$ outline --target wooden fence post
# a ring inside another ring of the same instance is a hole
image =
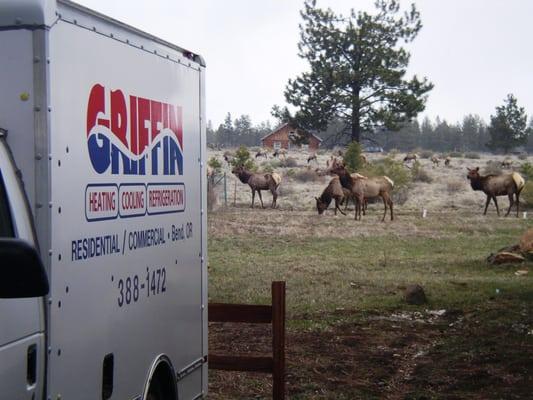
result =
[[[272,322],[273,340],[272,344],[273,350],[273,399],[278,400],[284,400],[285,396],[285,282],[281,281],[272,282]]]

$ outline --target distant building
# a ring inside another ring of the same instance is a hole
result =
[[[261,140],[261,145],[266,148],[279,149],[283,148],[288,150],[296,148],[300,148],[307,149],[311,151],[315,151],[321,146],[322,139],[315,135],[295,127],[288,123],[286,123],[265,136]],[[301,135],[302,133],[308,136],[308,143],[300,145],[293,142],[292,137],[297,134]]]

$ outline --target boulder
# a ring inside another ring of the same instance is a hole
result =
[[[420,285],[409,285],[405,290],[405,301],[409,304],[419,305],[427,303],[427,299],[425,293],[423,289]]]

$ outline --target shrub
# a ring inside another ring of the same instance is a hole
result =
[[[432,157],[434,153],[430,150],[420,149],[419,151],[415,150],[414,152],[420,156],[420,158],[424,159],[428,159]]]
[[[391,159],[395,159],[399,153],[399,150],[395,148],[388,150],[388,155]]]
[[[491,174],[498,175],[502,173],[502,170],[501,163],[497,161],[491,160],[488,160],[484,169],[484,174]]]
[[[397,189],[395,184],[395,187],[392,194],[392,198],[395,205],[401,205],[405,204],[408,199],[408,197],[409,191],[407,187],[402,187]]]
[[[208,162],[208,166],[209,166],[213,169],[216,174],[220,173],[222,166],[221,162],[215,157],[211,157]]]
[[[303,169],[293,174],[294,179],[303,182],[312,182],[320,179],[319,175],[314,170],[310,169]]]
[[[265,162],[261,165],[262,167],[262,171],[267,172],[265,173],[270,173],[274,172],[274,170],[271,164],[267,162]]]
[[[367,165],[360,171],[361,174],[369,176],[381,176],[385,175],[394,181],[394,191],[408,186],[412,179],[411,175],[407,169],[406,169],[401,161],[396,161],[389,157],[385,157],[385,158],[378,160]]]
[[[296,159],[291,157],[288,157],[284,159],[279,161],[279,163],[280,167],[289,168],[293,168],[298,166],[297,160]]]
[[[296,172],[294,169],[291,169],[287,170],[285,174],[289,177],[292,178],[295,176]]]
[[[415,181],[427,183],[432,183],[433,179],[427,171],[423,169],[420,162],[416,161],[414,162],[412,169],[412,175],[413,181]]]
[[[465,152],[464,158],[471,159],[480,159],[481,157],[478,153],[472,152],[467,152],[466,154]]]
[[[518,155],[518,159],[521,160],[527,160],[528,156],[528,154],[526,153],[521,153]]]
[[[458,158],[463,157],[463,153],[461,152],[454,151],[449,153],[449,156],[453,158]]]
[[[533,180],[533,166],[531,163],[527,162],[523,163],[520,169],[520,171],[524,176],[527,180]]]
[[[465,188],[465,182],[460,180],[450,180],[449,182],[448,180],[446,187],[447,187],[447,191],[449,194],[453,194],[464,190]]]
[[[361,147],[358,142],[352,141],[348,146],[343,156],[343,160],[349,172],[352,173],[361,169],[363,165],[361,158]]]
[[[251,159],[249,150],[243,145],[242,144],[236,152],[235,155],[231,163],[233,166],[244,165],[245,168],[252,171],[256,171],[257,167],[254,162],[253,159]]]

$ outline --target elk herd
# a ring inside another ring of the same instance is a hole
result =
[[[339,161],[335,155],[326,162],[327,168],[323,170],[316,169],[317,174],[332,176],[319,197],[314,197],[318,214],[322,215],[333,202],[335,215],[339,212],[345,216],[348,202],[352,201],[354,205],[354,220],[360,220],[365,213],[368,201],[379,199],[383,202],[384,210],[381,222],[385,221],[388,209],[390,214],[390,220],[394,221],[393,198],[392,194],[394,187],[394,181],[386,176],[365,176],[358,173],[350,173],[343,161]],[[492,199],[498,215],[500,214],[496,196],[508,196],[509,206],[505,216],[508,216],[513,206],[516,206],[516,216],[519,216],[519,204],[520,194],[525,185],[525,179],[517,172],[481,175],[478,168],[467,168],[467,177],[473,190],[485,192],[486,198],[484,216]],[[243,165],[238,165],[232,168],[232,173],[244,184],[248,184],[252,192],[252,200],[251,207],[254,208],[255,195],[257,191],[262,208],[264,208],[261,191],[268,190],[272,195],[271,208],[277,208],[278,190],[282,180],[281,175],[277,173],[258,173],[247,170]],[[403,163],[416,162],[419,157],[414,153],[409,153],[403,159]],[[318,164],[316,153],[311,153],[307,158],[307,165],[314,161]],[[287,153],[284,148],[273,153],[273,157],[284,157]],[[429,159],[434,167],[439,166],[440,160],[436,155]],[[259,150],[254,157],[261,157],[268,158],[268,153],[264,150]],[[451,166],[451,157],[444,157],[444,166]],[[228,153],[224,153],[224,158],[229,164],[232,160],[232,156]],[[361,160],[363,165],[367,162],[366,157],[362,156]],[[344,204],[344,211],[340,208]]]

